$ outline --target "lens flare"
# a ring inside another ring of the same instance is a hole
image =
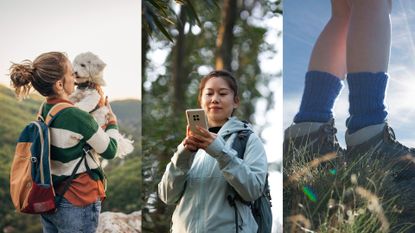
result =
[[[315,202],[316,202],[318,198],[317,197],[317,196],[310,186],[303,186],[303,189],[302,190],[306,196],[307,196],[310,201]]]

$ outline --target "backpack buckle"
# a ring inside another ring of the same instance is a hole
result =
[[[91,147],[89,146],[84,146],[83,149],[84,154],[86,155],[90,153],[91,149]]]

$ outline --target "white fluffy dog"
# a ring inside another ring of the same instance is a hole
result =
[[[77,84],[77,88],[74,93],[70,96],[70,100],[79,108],[91,114],[96,120],[99,126],[105,127],[106,123],[106,115],[108,114],[109,110],[105,103],[105,98],[101,87],[106,85],[103,76],[103,71],[106,65],[98,56],[90,52],[85,53],[82,53],[76,56],[73,62],[73,67],[75,75],[75,81]],[[118,145],[117,156],[122,158],[133,151],[133,142],[122,135],[118,133],[115,137]]]

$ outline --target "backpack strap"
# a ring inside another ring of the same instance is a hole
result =
[[[252,130],[248,129],[244,130],[239,131],[233,142],[232,147],[237,153],[238,158],[242,159],[243,161],[246,148],[246,145],[249,138],[252,133],[253,133]],[[234,199],[235,199],[241,202],[246,205],[250,206],[251,204],[251,202],[243,200],[235,190],[235,195]]]
[[[76,165],[74,169],[71,174],[71,176],[64,181],[63,180],[64,185],[62,189],[58,190],[55,190],[56,194],[57,194],[55,200],[56,206],[58,206],[64,196],[64,195],[69,188],[73,179],[75,178],[76,173],[80,166],[82,162],[82,161],[86,161],[86,153],[84,149],[83,154],[80,160]]]
[[[237,153],[238,158],[242,159],[243,161],[246,148],[246,145],[250,135],[250,134],[254,133],[249,129],[245,129],[247,130],[242,130],[238,132],[232,145],[232,147]]]
[[[47,114],[45,120],[44,118],[45,125],[46,123],[49,127],[52,121],[53,121],[60,111],[67,108],[74,107],[74,105],[65,102],[61,102],[56,104],[51,108]],[[43,103],[42,106],[43,108]]]
[[[251,133],[252,135],[252,130],[248,129],[246,124],[244,121],[245,128],[247,128],[246,130],[242,130],[238,132],[233,142],[232,147],[237,153],[238,158],[243,159],[245,154],[246,146],[248,140]],[[236,233],[240,232],[239,231],[238,216],[238,212],[237,207],[235,201],[236,200],[240,201],[240,202],[250,206],[252,204],[251,203],[244,200],[243,200],[233,188],[231,185],[231,188],[235,194],[234,195],[234,196],[230,195],[226,196],[229,203],[234,209],[235,221],[235,225]]]
[[[252,132],[253,131],[246,129],[248,130],[243,130],[238,132],[238,134],[233,143],[232,148],[238,152],[238,157],[242,159],[244,159],[244,154],[246,149],[246,145],[249,138],[249,136]],[[271,198],[269,184],[268,179],[268,175],[267,173],[264,186],[263,195],[266,196],[271,202]],[[236,193],[236,197],[235,198],[239,201],[247,205],[250,205],[251,203],[244,200]]]
[[[42,115],[43,109],[46,101],[43,101],[38,110],[37,117],[37,119],[42,121],[45,122],[45,121]]]
[[[235,217],[236,233],[238,233],[240,230],[238,223],[238,212],[236,202],[237,201],[250,207],[255,219],[258,224],[262,223],[257,220],[262,218],[261,217],[257,217],[262,211],[265,207],[258,206],[265,201],[262,199],[266,198],[270,209],[271,205],[271,199],[268,178],[268,173],[265,180],[264,189],[262,193],[262,196],[253,202],[246,201],[242,199],[238,193],[234,190],[231,185],[231,190],[233,190],[234,195],[229,194],[227,198],[230,205],[234,208],[235,212]],[[232,148],[237,151],[237,155],[239,159],[244,159],[245,149],[246,151],[246,145],[252,131],[246,127],[248,129],[239,131],[232,144]],[[260,232],[264,229],[268,229],[265,225],[260,227],[258,230],[262,229]],[[269,232],[271,230],[269,227]],[[265,231],[268,232],[268,230]],[[266,225],[269,226],[271,225]]]
[[[91,152],[92,148],[90,145],[86,144],[83,149],[85,156],[89,156],[98,167],[99,170],[102,175],[102,181],[104,185],[104,191],[108,190],[107,189],[107,177],[105,174],[100,162],[98,160],[97,162],[94,156],[93,156]],[[84,166],[85,164],[87,174],[91,177],[91,180],[93,177],[92,171],[90,168],[88,164],[87,159],[84,160]]]

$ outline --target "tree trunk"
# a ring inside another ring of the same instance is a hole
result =
[[[182,113],[185,107],[183,106],[185,95],[186,79],[186,75],[187,75],[184,71],[185,47],[185,36],[184,27],[186,23],[186,16],[184,11],[183,6],[181,6],[180,13],[180,22],[177,23],[178,34],[176,38],[175,45],[173,49],[174,58],[173,63],[173,73],[172,77],[173,85],[173,111],[175,115]]]
[[[221,15],[221,23],[218,29],[218,34],[216,42],[215,67],[217,69],[225,69],[229,71],[232,71],[231,63],[232,61],[233,33],[233,29],[236,21],[238,9],[237,11],[237,0],[225,0],[222,8]]]

